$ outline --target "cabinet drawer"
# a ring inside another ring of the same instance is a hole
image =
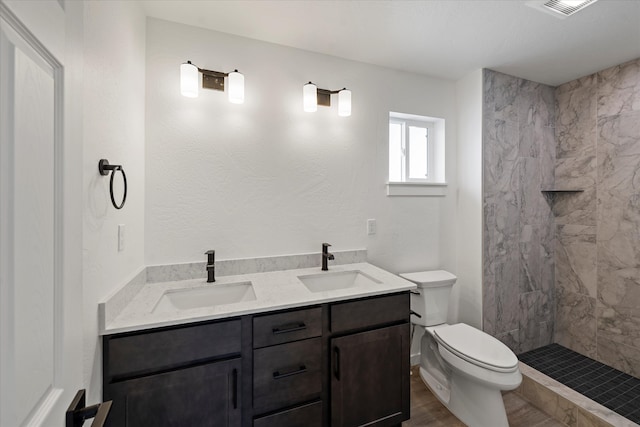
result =
[[[322,402],[319,401],[284,411],[264,417],[256,419],[253,424],[254,427],[322,427]]]
[[[106,337],[105,342],[105,368],[110,379],[116,378],[121,379],[131,376],[151,373],[156,371],[178,367],[184,364],[240,353],[241,347],[241,320],[234,320],[216,323],[203,324],[153,332],[142,333],[138,335]]]
[[[254,317],[253,322],[253,342],[254,348],[258,348],[278,344],[309,338],[321,336],[322,332],[321,313],[321,307],[312,308]]]
[[[254,350],[254,379],[253,388],[255,413],[262,413],[283,407],[300,403],[320,397],[322,385],[321,370],[321,338],[314,338],[305,340]]]
[[[389,296],[385,296],[341,303],[332,304],[330,308],[331,318],[330,328],[333,333],[338,332],[377,326],[402,321],[408,321],[410,314],[410,302],[409,293],[402,293]]]

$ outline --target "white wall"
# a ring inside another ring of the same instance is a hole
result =
[[[457,243],[456,247],[457,261],[457,282],[452,293],[450,313],[457,321],[467,323],[482,330],[482,160],[482,70],[477,70],[456,83],[458,128],[457,175],[458,192],[457,197]]]
[[[145,259],[148,265],[204,260],[204,250],[215,248],[219,259],[227,259],[320,251],[321,242],[331,242],[335,250],[368,248],[370,262],[394,272],[413,271],[455,264],[455,245],[442,241],[452,239],[455,185],[451,185],[449,198],[387,197],[384,189],[388,174],[388,112],[393,111],[445,118],[447,138],[447,180],[455,182],[456,113],[455,108],[455,83],[150,18],[147,22],[146,166]],[[188,60],[203,68],[227,72],[237,68],[246,76],[246,104],[230,104],[223,93],[203,89],[198,99],[183,98],[179,92],[179,64]],[[316,113],[302,112],[302,85],[311,80],[324,89],[350,88],[353,93],[353,115],[348,118],[338,117],[334,98],[332,108],[320,107]],[[365,224],[368,218],[377,218],[378,234],[367,237]]]
[[[144,169],[145,165],[144,142],[145,17],[137,3],[125,1],[85,1],[84,22],[84,104],[83,204],[83,259],[85,355],[84,370],[84,384],[89,390],[88,402],[101,401],[101,347],[99,343],[97,317],[97,303],[122,285],[144,265]],[[111,163],[122,164],[126,172],[129,185],[127,200],[123,210],[116,210],[111,204],[109,196],[109,178],[98,175],[97,166],[100,158],[107,158]],[[117,252],[117,224],[126,224],[125,251]]]

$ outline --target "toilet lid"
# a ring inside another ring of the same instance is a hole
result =
[[[498,371],[511,370],[518,365],[518,360],[515,354],[504,344],[495,338],[481,331],[463,323],[459,323],[446,327],[434,329],[433,333],[440,343],[446,346],[448,350],[460,357],[474,364]]]
[[[410,273],[401,273],[400,276],[417,284],[421,287],[425,288],[449,286],[455,283],[457,277],[451,273],[443,270],[436,270],[434,271],[425,271]]]

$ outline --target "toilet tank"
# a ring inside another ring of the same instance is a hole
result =
[[[412,323],[424,326],[431,326],[446,323],[449,304],[449,297],[453,286],[457,279],[455,275],[443,270],[436,270],[434,271],[428,271],[400,274],[400,276],[415,283],[418,288],[416,294],[411,293],[411,309],[422,317],[411,316]]]

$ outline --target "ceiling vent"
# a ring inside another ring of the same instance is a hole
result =
[[[530,1],[526,3],[529,6],[545,12],[562,19],[572,15],[579,11],[596,2],[598,0],[539,0],[535,1]]]

